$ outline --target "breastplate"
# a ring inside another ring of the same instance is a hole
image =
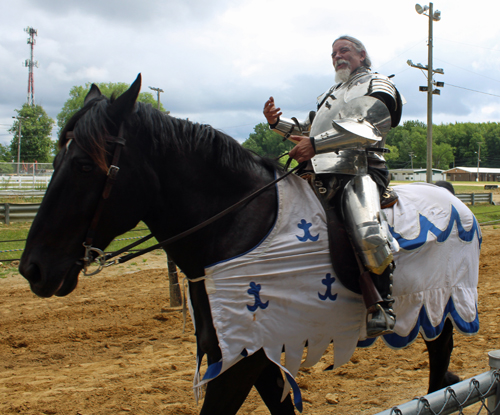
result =
[[[359,119],[364,119],[377,128],[384,138],[391,127],[391,117],[386,107],[381,101],[368,96],[371,92],[371,80],[378,75],[367,73],[361,73],[356,75],[350,80],[336,88],[330,90],[320,98],[323,102],[318,110],[311,127],[310,136],[316,136],[332,128],[332,120]],[[367,163],[367,157],[366,150],[359,148],[354,148],[330,153],[316,155],[311,161],[316,173],[337,173],[359,175],[366,175]],[[376,146],[384,146],[385,139]]]

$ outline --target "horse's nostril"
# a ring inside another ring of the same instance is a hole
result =
[[[26,267],[22,267],[20,266],[19,270],[22,275],[32,284],[36,285],[37,284],[42,281],[42,276],[39,267],[35,264],[31,263]]]

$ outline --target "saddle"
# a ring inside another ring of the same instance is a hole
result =
[[[322,205],[326,213],[330,258],[333,269],[338,278],[346,288],[358,294],[362,294],[360,279],[366,282],[366,272],[363,272],[353,248],[346,228],[344,224],[341,209],[341,197],[343,189],[352,176],[342,175],[322,175],[319,180],[314,172],[307,171],[299,174],[299,176],[308,182]],[[393,188],[387,187],[386,191],[381,196],[381,208],[387,208],[393,206],[399,198]]]

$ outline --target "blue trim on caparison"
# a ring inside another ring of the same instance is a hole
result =
[[[406,347],[415,341],[422,327],[425,339],[432,340],[438,337],[442,332],[446,318],[449,316],[457,329],[462,333],[471,335],[476,334],[479,330],[479,318],[476,304],[476,314],[475,319],[471,322],[466,322],[458,313],[452,300],[451,296],[443,312],[443,316],[441,321],[435,328],[430,321],[424,304],[420,311],[416,324],[408,335],[404,337],[398,335],[394,333],[383,336],[385,343],[392,348],[399,349]],[[357,347],[362,348],[370,347],[378,338],[370,338],[357,343]]]
[[[419,214],[420,233],[415,239],[405,239],[398,233],[394,231],[394,227],[389,226],[391,234],[398,242],[401,248],[407,250],[412,250],[417,249],[426,243],[428,233],[431,232],[436,236],[438,242],[445,242],[450,235],[455,223],[457,224],[458,235],[461,240],[465,242],[470,242],[474,239],[474,235],[477,234],[480,248],[482,243],[482,238],[479,232],[479,227],[476,218],[473,216],[473,225],[469,231],[465,230],[462,224],[459,213],[453,205],[451,205],[451,213],[450,220],[446,229],[442,230],[438,228],[423,215]]]
[[[245,252],[237,255],[211,264],[206,266],[205,268],[209,268],[214,266],[220,264],[227,262],[245,255],[251,252],[260,246],[268,237],[274,229],[276,225],[278,218],[280,207],[280,201],[279,197],[278,182],[274,186],[276,191],[276,195],[277,205],[275,221],[267,233],[256,245]],[[274,178],[277,178],[276,169],[274,173]]]
[[[208,366],[206,373],[204,375],[202,380],[210,380],[216,377],[220,374],[222,367],[222,361],[219,361]]]
[[[295,380],[291,375],[286,372],[284,372],[286,377],[292,388],[294,401],[294,404],[297,410],[298,410],[301,414],[303,410],[303,406],[300,388],[298,386]]]

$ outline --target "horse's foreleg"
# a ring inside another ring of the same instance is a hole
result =
[[[428,394],[461,381],[459,377],[453,373],[448,371],[451,356],[453,349],[453,326],[450,320],[448,318],[445,322],[441,335],[433,341],[425,341],[429,355],[430,370],[429,377],[429,385]]]
[[[269,364],[269,361],[262,350],[261,350],[245,358],[208,383],[204,401],[200,415],[235,415],[247,397],[252,387],[257,381]]]
[[[255,386],[261,397],[272,415],[294,415],[295,411],[290,394],[289,393],[283,402],[281,402],[281,397],[283,392],[284,382],[282,374],[279,368],[273,362],[269,361],[268,365],[262,372],[255,384]]]

